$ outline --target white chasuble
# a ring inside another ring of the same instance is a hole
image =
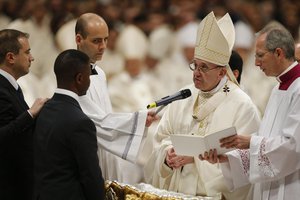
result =
[[[212,196],[221,193],[228,199],[247,199],[248,192],[250,191],[250,184],[241,189],[232,193],[228,189],[219,166],[210,164],[206,161],[200,161],[199,157],[194,157],[194,163],[188,164],[179,169],[171,169],[164,163],[167,150],[172,147],[170,139],[170,134],[198,134],[199,128],[205,135],[234,126],[237,128],[238,133],[251,133],[257,131],[260,122],[259,115],[255,106],[247,95],[243,91],[230,81],[226,81],[222,80],[217,88],[217,91],[214,91],[212,96],[207,98],[204,102],[198,100],[198,96],[201,92],[192,85],[188,86],[192,93],[192,97],[186,99],[174,102],[168,106],[160,122],[155,138],[160,145],[152,154],[144,170],[146,181],[157,187],[173,191],[194,195],[205,195]],[[198,105],[194,106],[196,101],[200,101]],[[201,120],[203,123],[201,128]]]

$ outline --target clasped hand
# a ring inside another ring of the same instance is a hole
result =
[[[225,155],[217,155],[217,153],[216,149],[212,150],[208,151],[210,152],[205,152],[204,155],[200,154],[199,157],[199,159],[203,161],[204,160],[205,160],[212,164],[219,163],[228,162],[228,157]]]
[[[194,161],[194,157],[188,156],[181,156],[176,154],[174,149],[173,147],[169,149],[168,148],[167,154],[165,159],[165,163],[171,168],[173,169],[177,169],[187,164],[195,162]]]

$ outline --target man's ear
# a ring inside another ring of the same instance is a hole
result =
[[[237,79],[239,75],[239,71],[238,70],[234,70],[232,71],[236,79]]]
[[[6,57],[7,62],[10,64],[14,64],[15,60],[15,54],[11,52],[8,52],[5,57]]]
[[[75,75],[75,79],[76,85],[80,85],[82,83],[82,79],[83,79],[82,73],[78,73]]]
[[[223,78],[225,75],[226,77],[227,71],[226,67],[222,67],[222,69],[220,71],[219,75]]]
[[[80,34],[76,34],[75,39],[77,45],[79,45],[83,39],[81,35]]]
[[[280,57],[280,56],[284,55],[284,51],[280,48],[276,48],[274,52],[275,56]]]

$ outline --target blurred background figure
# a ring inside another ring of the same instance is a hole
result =
[[[88,0],[84,1],[80,0],[69,0],[69,3],[65,3],[68,4],[64,7],[68,8],[68,6],[71,2],[71,6],[70,10],[72,14],[72,16],[66,21],[58,27],[57,26],[57,30],[55,34],[55,41],[60,52],[68,49],[76,49],[76,44],[74,43],[75,39],[75,33],[74,35],[75,26],[77,18],[78,17],[84,13],[89,12],[95,12],[96,2],[93,0]]]
[[[297,42],[295,45],[295,57],[298,62],[300,62],[300,42]]]
[[[109,83],[109,92],[112,105],[114,112],[130,112],[133,110],[145,110],[148,103],[153,100],[150,88],[144,78],[145,63],[145,59],[148,49],[148,39],[143,30],[146,20],[145,16],[140,15],[133,18],[131,22],[128,22],[120,32],[117,42],[117,50],[124,59],[124,70],[112,77]],[[144,178],[142,168],[141,166],[119,158],[118,158],[120,174],[119,180],[125,183],[133,184],[143,182]]]
[[[253,47],[255,30],[254,29],[251,25],[248,19],[248,15],[240,11],[245,8],[242,6],[243,1],[241,0],[228,0],[226,1],[225,1],[228,8],[230,14],[233,18],[236,33],[235,37],[235,41],[234,48],[239,54],[242,58],[244,61],[249,55],[249,54]]]
[[[240,81],[243,69],[243,61],[241,57],[238,53],[237,53],[238,52],[233,50],[229,60],[229,64],[233,73],[235,77],[238,82],[239,84],[240,82]]]
[[[147,37],[141,28],[140,24],[146,23],[144,16],[139,16],[134,19],[134,24],[132,23],[127,24],[121,32],[117,42],[117,51],[123,56],[124,60],[124,69],[122,72],[111,79],[109,87],[113,110],[117,112],[128,112],[134,110],[145,109],[148,102],[152,100],[151,92],[145,81],[143,77],[145,68],[145,59],[148,49],[148,45],[149,45]]]
[[[177,71],[175,67],[176,63],[170,59],[171,56],[174,51],[174,47],[176,46],[176,42],[175,38],[174,31],[171,26],[167,23],[168,17],[161,12],[154,12],[149,14],[148,19],[150,33],[149,34],[149,46],[146,58],[145,60],[146,64],[146,68],[145,72],[147,75],[147,82],[150,87],[152,95],[155,99],[160,98],[167,95],[167,93],[172,92],[172,88],[176,82],[171,81]],[[175,71],[175,73],[172,72]]]
[[[58,53],[53,39],[53,35],[50,28],[50,14],[45,5],[45,1],[41,0],[24,0],[24,6],[22,10],[21,10],[23,17],[16,19],[9,24],[8,27],[9,28],[20,30],[29,33],[31,36],[29,40],[31,44],[32,54],[35,55],[35,62],[33,62],[30,69],[31,73],[19,79],[18,83],[20,84],[23,89],[24,94],[26,101],[30,106],[36,98],[41,96],[46,97],[51,97],[56,87],[55,78],[53,70],[53,64],[56,57]]]
[[[5,29],[10,22],[11,20],[8,16],[4,14],[4,12],[5,0],[0,0],[0,30]]]

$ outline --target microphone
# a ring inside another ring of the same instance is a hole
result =
[[[159,100],[149,104],[148,106],[147,104],[147,109],[156,107],[164,105],[164,106],[172,102],[177,100],[184,99],[191,96],[191,91],[189,89],[185,89],[183,90],[182,90],[170,96],[163,97],[163,98]]]

